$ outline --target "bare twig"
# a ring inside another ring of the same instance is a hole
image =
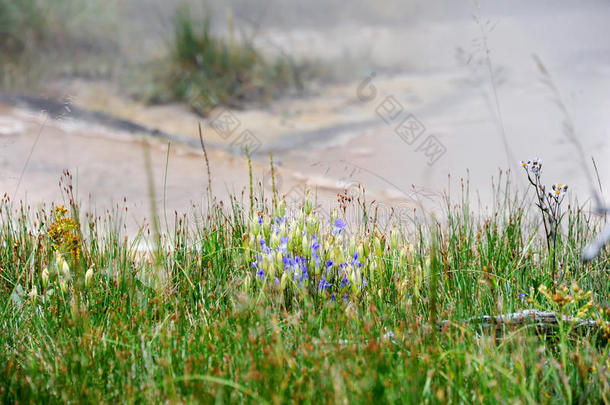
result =
[[[212,194],[211,175],[209,162],[207,153],[203,139],[203,134],[201,124],[200,122],[198,125],[200,142],[202,150],[204,154],[205,163],[207,172],[208,180],[208,191],[210,198],[210,202],[211,200]]]
[[[592,155],[592,157],[591,158],[594,169],[596,176],[597,181],[599,190],[599,193],[601,197],[601,199],[605,199],[604,196],[603,189],[597,165],[595,160]],[[606,211],[608,210],[607,208]]]
[[[17,199],[17,194],[25,173],[28,167],[33,153],[38,143],[44,129],[48,119],[48,115],[40,127],[37,135],[34,142],[31,147],[19,177],[13,196],[14,196],[14,200]]]

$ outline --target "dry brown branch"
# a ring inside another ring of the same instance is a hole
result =
[[[560,320],[575,333],[580,335],[584,335],[601,331],[601,325],[596,321],[592,319],[582,319],[565,315],[559,317],[554,312],[529,309],[522,311],[494,316],[483,316],[470,318],[462,322],[478,326],[484,330],[495,330],[501,332],[506,329],[512,329],[526,326],[535,328],[537,332],[544,333],[554,332],[558,326]],[[442,329],[456,324],[455,321],[443,320],[440,325]]]
[[[203,133],[201,125],[199,122],[198,126],[200,143],[204,156],[207,173],[208,181],[208,192],[210,196],[210,200],[212,196],[211,176],[210,167],[208,157],[203,138]]]

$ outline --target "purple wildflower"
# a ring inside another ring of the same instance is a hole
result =
[[[328,287],[332,285],[329,283],[328,282],[325,276],[324,276],[322,280],[320,280],[318,288],[320,289],[318,290],[327,290]]]
[[[344,230],[346,226],[345,222],[340,218],[337,218],[334,222],[332,232],[332,234],[341,234]]]
[[[267,247],[266,243],[264,238],[261,238],[260,243],[262,252],[265,254],[269,254],[271,251],[269,247]]]
[[[320,246],[319,242],[318,241],[317,235],[314,235],[313,237],[312,252],[312,257],[315,261],[317,267],[318,265],[319,267],[320,261],[318,253],[318,250]]]
[[[280,245],[278,249],[280,251],[283,253],[287,253],[288,246],[287,248],[289,237],[287,236],[280,238]]]

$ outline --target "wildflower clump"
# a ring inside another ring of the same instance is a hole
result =
[[[72,256],[73,260],[77,260],[80,255],[81,242],[78,230],[78,223],[72,218],[67,216],[67,209],[62,205],[56,207],[54,213],[54,220],[47,232],[47,236],[51,239],[53,249],[60,252],[69,252]]]
[[[595,321],[595,325],[600,331],[601,337],[607,341],[610,340],[610,308],[605,308],[601,305],[595,303],[592,291],[586,291],[579,287],[577,283],[573,283],[570,287],[563,285],[559,286],[554,292],[550,291],[546,286],[542,285],[537,289],[547,303],[561,314],[565,316],[572,316],[578,319],[587,319]]]
[[[265,215],[261,213],[250,219],[249,230],[243,238],[247,261],[251,271],[244,281],[244,289],[251,289],[253,279],[259,286],[280,292],[285,298],[307,296],[325,300],[350,302],[362,299],[371,288],[376,293],[383,274],[382,256],[388,247],[385,242],[385,237],[376,232],[367,234],[359,238],[348,235],[347,225],[343,219],[339,217],[337,211],[331,212],[330,219],[313,212],[311,204],[305,203],[302,210],[292,216],[283,215],[285,203],[281,201],[277,216]],[[398,233],[392,235],[392,246],[398,246]]]
[[[541,182],[542,160],[538,158],[531,160],[522,160],[520,163],[526,173],[529,182],[535,191],[537,200],[536,205],[539,209],[542,217],[546,240],[547,249],[551,259],[551,271],[553,283],[556,279],[556,256],[557,240],[560,224],[563,217],[561,210],[561,205],[568,190],[568,186],[564,184],[553,184],[548,192],[546,186]]]
[[[558,308],[559,312],[566,314],[572,314],[580,318],[588,316],[594,307],[594,304],[591,291],[583,291],[575,282],[570,289],[567,285],[562,285],[557,288],[555,292],[549,291],[547,287],[543,285],[540,286],[538,290],[546,300],[554,306]]]

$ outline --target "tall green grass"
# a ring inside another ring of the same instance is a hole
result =
[[[306,294],[282,297],[273,286],[246,280],[256,280],[244,247],[244,234],[252,233],[250,207],[232,199],[224,206],[217,202],[198,217],[174,215],[173,227],[161,235],[161,254],[156,258],[138,248],[153,239],[145,227],[134,237],[125,236],[126,208],[119,206],[102,214],[86,213],[70,196],[82,233],[80,265],[71,264],[71,272],[94,268],[89,283],[78,288],[69,283],[64,292],[58,282],[61,276],[53,274],[56,253],[47,232],[56,221],[52,207],[14,207],[6,197],[0,207],[0,396],[5,403],[20,402],[53,403],[57,402],[352,403],[607,403],[610,399],[610,378],[607,337],[571,334],[566,325],[547,335],[527,326],[488,333],[465,321],[471,317],[512,312],[527,308],[558,310],[554,302],[538,292],[541,285],[552,285],[545,244],[530,206],[532,199],[517,192],[507,178],[495,191],[495,203],[487,210],[472,207],[467,194],[446,197],[445,212],[436,220],[420,221],[410,230],[402,227],[397,249],[387,242],[378,258],[383,264],[380,291],[365,291],[359,299],[341,300],[317,299]],[[558,244],[561,284],[576,284],[592,293],[596,307],[608,307],[608,254],[590,265],[579,262],[579,250],[598,228],[600,222],[575,204],[568,211]],[[351,236],[362,239],[384,236],[373,218],[374,205],[359,207],[368,220],[352,225]],[[253,198],[254,212],[270,219],[282,214],[261,194]],[[159,266],[168,276],[161,287],[153,283]],[[407,266],[401,266],[400,249],[410,244]],[[41,273],[46,266],[51,272],[46,288]],[[297,207],[286,215],[296,215],[301,210]],[[80,295],[80,304],[75,305],[74,294]],[[442,329],[438,320],[449,320]]]

